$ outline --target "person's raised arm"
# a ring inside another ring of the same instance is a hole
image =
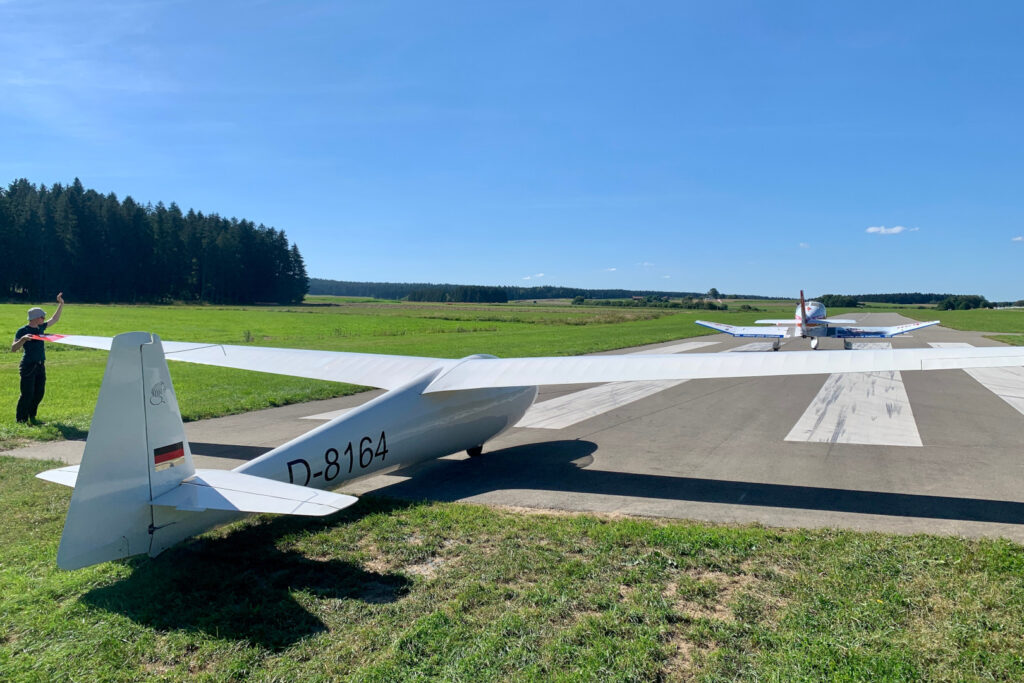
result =
[[[51,326],[57,323],[60,319],[64,302],[62,295],[62,292],[59,292],[56,298],[58,304],[53,316],[45,323],[47,327]]]

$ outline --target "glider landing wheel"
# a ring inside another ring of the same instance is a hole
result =
[[[482,445],[478,446],[475,446],[466,450],[467,454],[472,458],[479,457],[482,453],[483,446]]]

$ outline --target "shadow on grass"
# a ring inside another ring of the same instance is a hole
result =
[[[354,520],[359,514],[345,511],[326,520],[279,517],[247,525],[223,537],[196,539],[166,551],[157,558],[135,558],[125,561],[134,568],[131,576],[111,586],[94,589],[82,597],[85,604],[121,614],[136,622],[161,631],[190,630],[202,632],[214,637],[242,641],[273,650],[282,649],[302,639],[327,630],[325,623],[298,603],[291,593],[301,592],[323,599],[357,600],[369,604],[387,604],[401,599],[408,591],[411,581],[400,574],[383,574],[365,570],[357,564],[335,559],[314,559],[294,551],[278,549],[277,541],[288,534],[306,534]],[[394,510],[411,505],[401,501],[371,501],[360,514]]]
[[[47,422],[45,428],[50,431],[56,431],[64,440],[85,440],[88,435],[88,429],[83,429],[78,425],[62,422]]]

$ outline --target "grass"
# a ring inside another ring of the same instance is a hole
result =
[[[0,530],[0,680],[527,680],[647,681],[652,680],[1020,680],[1024,675],[1024,548],[1004,541],[736,527],[582,515],[520,514],[466,504],[402,502],[371,498],[326,520],[256,517],[171,549],[155,560],[137,558],[72,572],[57,571],[53,562],[70,490],[32,478],[48,464],[0,457],[0,494],[6,519]]]
[[[900,310],[902,314],[918,320],[930,320],[939,319],[943,326],[958,330],[985,332],[988,338],[1012,345],[1024,345],[1024,310],[1016,309],[999,310],[995,309],[974,309],[961,311],[917,310]]]

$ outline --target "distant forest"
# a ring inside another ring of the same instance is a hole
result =
[[[914,292],[908,293],[870,294],[844,295],[826,294],[813,299],[823,303],[827,306],[842,306],[847,307],[856,306],[858,302],[869,303],[885,303],[913,305],[936,304],[946,299],[956,296],[952,294],[924,293]]]
[[[104,195],[84,188],[78,178],[70,185],[35,186],[25,179],[16,180],[0,194],[0,298],[44,302],[62,290],[69,300],[81,302],[145,302],[178,301],[233,304],[301,302],[309,287],[303,258],[295,244],[290,245],[284,232],[248,221],[189,210],[186,214],[175,204],[140,205],[129,196],[120,202],[114,193]]]
[[[554,286],[523,287],[417,283],[358,282],[311,278],[308,294],[416,301],[450,302],[501,303],[518,300],[573,299],[580,303],[584,300],[591,304],[606,300],[632,300],[614,305],[658,305],[664,307],[710,308],[728,308],[722,304],[712,307],[705,300],[734,299],[787,300],[792,297],[774,297],[752,294],[725,294],[712,287],[708,292],[681,292],[615,289],[590,289]],[[847,295],[825,294],[807,299],[820,301],[829,307],[855,307],[862,303],[886,303],[912,305],[934,305],[951,308],[969,308],[993,305],[980,296],[913,292]],[[683,303],[670,304],[664,299],[683,299]],[[643,301],[635,301],[635,297],[643,297]]]
[[[848,295],[834,295],[828,294],[814,298],[828,307],[855,307],[863,303],[887,303],[917,305],[933,304],[939,310],[968,310],[978,308],[986,308],[1012,306],[1024,306],[1024,300],[1000,302],[990,302],[982,295],[964,295],[925,293],[899,293],[897,294]]]
[[[750,298],[767,299],[776,298],[750,295],[719,294],[716,289],[709,293],[614,289],[589,289],[553,286],[524,287],[504,286],[487,286],[423,283],[389,283],[353,282],[311,278],[309,294],[419,301],[451,301],[500,303],[517,300],[572,299],[582,296],[587,299],[629,299],[635,295],[655,299],[663,297],[688,299],[709,296],[716,298]]]

